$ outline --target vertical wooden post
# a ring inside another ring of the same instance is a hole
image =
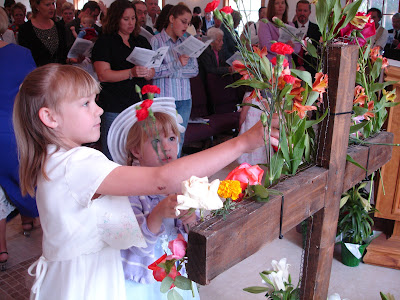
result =
[[[307,238],[303,264],[303,275],[301,289],[302,299],[326,299],[329,285],[335,237],[339,211],[339,206],[343,185],[343,180],[345,169],[351,113],[354,93],[358,46],[334,46],[328,47],[326,70],[328,77],[328,93],[324,100],[323,108],[329,107],[330,111],[320,127],[318,137],[317,163],[328,170],[328,176],[324,207],[311,217],[308,224],[313,227]]]

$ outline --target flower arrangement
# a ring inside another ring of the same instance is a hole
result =
[[[168,299],[173,300],[178,300],[183,298],[176,289],[187,290],[192,290],[192,294],[194,298],[193,284],[191,280],[181,275],[180,271],[187,260],[186,253],[187,243],[182,235],[179,233],[176,239],[169,242],[168,247],[172,253],[171,255],[165,254],[155,261],[155,262],[148,266],[149,269],[153,271],[153,276],[155,280],[161,282],[160,292],[169,294],[167,294]]]
[[[241,201],[244,198],[249,196],[251,190],[261,185],[262,179],[264,172],[258,165],[251,166],[245,162],[230,172],[227,176],[225,180],[221,181],[218,188],[218,195],[225,200],[223,203],[223,207],[219,209],[213,211],[213,215],[221,215],[225,219],[228,213],[235,208],[237,203]]]
[[[267,286],[253,286],[242,289],[247,292],[257,294],[261,293],[265,293],[265,297],[268,299],[278,300],[281,299],[287,300],[296,299],[300,299],[299,288],[299,284],[295,288],[291,281],[291,276],[288,270],[290,265],[286,263],[286,258],[282,258],[279,262],[272,260],[271,264],[273,268],[272,270],[263,271],[259,273],[262,279],[262,283]]]

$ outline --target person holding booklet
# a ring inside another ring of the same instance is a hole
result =
[[[174,97],[176,102],[177,111],[183,117],[183,127],[187,127],[188,122],[191,111],[192,102],[191,97],[190,78],[195,77],[198,73],[198,66],[196,58],[185,54],[179,54],[174,48],[182,44],[187,37],[184,36],[192,17],[191,11],[184,3],[180,3],[171,8],[168,19],[161,33],[155,35],[151,41],[151,45],[154,51],[163,46],[169,46],[168,51],[160,67],[155,69],[153,84],[158,86],[161,90],[160,97]],[[179,153],[182,148],[184,137],[184,133],[182,133],[179,145]]]
[[[265,46],[269,52],[267,56],[270,61],[276,54],[270,51],[271,46],[273,41],[279,41],[280,35],[280,30],[273,23],[272,18],[276,17],[285,23],[290,25],[294,28],[294,23],[288,23],[288,5],[286,0],[269,0],[267,7],[267,15],[268,23],[260,22],[258,34],[259,38],[259,48],[261,49]],[[294,49],[294,53],[299,53],[301,49],[301,44],[290,40],[285,43],[289,45]],[[288,55],[287,59],[289,62],[290,69],[292,66],[292,55]]]
[[[94,46],[92,52],[92,59],[94,63],[94,68],[102,87],[99,97],[99,105],[103,108],[104,112],[101,124],[101,137],[102,151],[107,157],[111,159],[107,145],[107,135],[111,124],[118,114],[131,105],[141,101],[135,90],[135,86],[143,87],[153,77],[155,73],[154,69],[136,65],[126,60],[135,47],[152,49],[147,39],[139,35],[140,30],[140,26],[136,19],[135,5],[127,0],[115,0],[108,9],[106,17],[103,25],[103,35],[99,37]]]

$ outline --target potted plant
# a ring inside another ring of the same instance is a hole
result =
[[[341,250],[342,262],[346,265],[354,267],[354,266],[358,266],[365,249],[370,241],[372,232],[373,220],[369,215],[375,211],[370,202],[371,194],[364,190],[368,183],[366,181],[358,184],[343,194],[341,199],[337,233],[341,242]],[[371,179],[371,192],[372,188],[373,179]]]

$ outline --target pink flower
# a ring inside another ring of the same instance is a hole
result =
[[[183,258],[184,257],[186,253],[187,243],[184,238],[181,234],[178,234],[178,236],[176,239],[169,242],[168,247],[171,251],[172,253],[173,254],[166,257],[167,260],[176,259],[178,260]]]
[[[248,184],[253,185],[261,184],[262,179],[264,172],[261,168],[257,165],[252,166],[246,163],[244,163],[239,166],[229,173],[225,180],[237,180],[241,182],[241,186],[242,190],[246,189]]]

